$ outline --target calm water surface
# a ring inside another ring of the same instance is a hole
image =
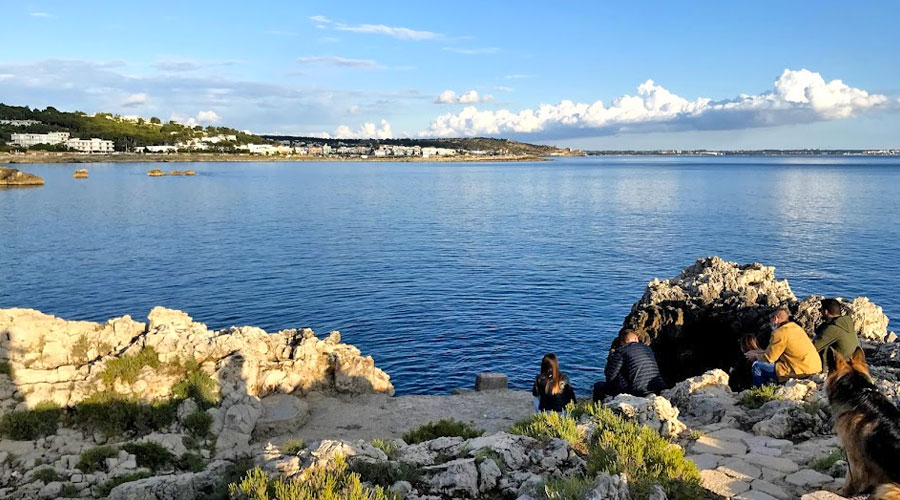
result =
[[[543,352],[555,351],[580,393],[601,377],[607,346],[649,280],[674,276],[697,258],[714,254],[743,263],[757,261],[776,266],[779,278],[788,278],[796,295],[870,296],[891,318],[900,315],[900,298],[894,289],[899,270],[900,160],[880,158],[584,158],[521,164],[335,163],[199,163],[165,168],[197,170],[197,178],[148,178],[145,171],[160,164],[89,164],[90,180],[73,180],[72,172],[83,165],[24,165],[22,169],[46,177],[44,188],[0,190],[0,307],[29,307],[66,318],[100,321],[127,313],[142,321],[155,304],[184,310],[209,326],[258,325],[270,331],[307,325],[322,334],[335,328],[391,375],[399,393],[442,393],[454,387],[470,386],[476,371],[503,371],[517,388],[529,388]]]

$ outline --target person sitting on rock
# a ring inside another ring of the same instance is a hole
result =
[[[624,393],[642,397],[658,392],[664,388],[665,383],[660,373],[654,352],[649,346],[641,342],[637,333],[631,329],[620,334],[621,346],[611,350],[607,360],[605,371],[606,380],[598,382],[593,386],[593,399],[595,403],[602,400],[608,396],[613,396]]]
[[[825,367],[826,363],[826,354],[829,347],[834,348],[836,352],[846,359],[850,359],[855,350],[860,346],[854,323],[851,317],[842,314],[842,310],[840,302],[834,299],[822,299],[820,311],[825,322],[817,328],[813,343]]]
[[[729,370],[729,384],[732,389],[737,391],[745,389],[751,386],[752,382],[751,376],[752,362],[742,357],[736,365]],[[742,336],[739,343],[742,354],[755,350],[761,351],[757,336],[750,333]]]
[[[557,355],[549,353],[542,357],[541,366],[541,372],[536,378],[533,386],[534,406],[536,412],[543,411],[563,411],[570,402],[576,402],[574,389],[567,376],[559,370]]]
[[[770,325],[773,331],[770,342],[766,350],[755,349],[744,353],[747,360],[754,361],[751,369],[753,386],[756,387],[776,382],[783,382],[790,378],[803,378],[821,372],[822,368],[821,359],[808,335],[797,323],[790,321],[788,309],[779,308],[770,315]]]

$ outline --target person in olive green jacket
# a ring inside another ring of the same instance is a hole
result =
[[[840,302],[834,299],[822,299],[821,304],[821,313],[825,321],[816,331],[813,343],[822,360],[822,365],[826,365],[825,357],[829,347],[833,348],[846,359],[849,359],[856,349],[860,345],[853,320],[848,315],[843,315]]]

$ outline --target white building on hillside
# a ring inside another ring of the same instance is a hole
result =
[[[23,120],[9,119],[0,119],[0,125],[7,125],[19,127],[23,127],[27,126],[40,124],[41,122],[37,120],[33,120],[27,119]]]
[[[434,156],[453,156],[457,154],[457,150],[447,148],[423,147],[421,151],[423,158],[426,158]]]
[[[66,146],[70,149],[85,153],[110,153],[114,152],[114,143],[110,140],[103,140],[98,138],[84,139],[73,138],[66,141]]]
[[[40,144],[47,144],[51,145],[62,144],[69,140],[70,134],[67,132],[52,132],[45,134],[19,134],[17,133],[11,134],[11,144],[27,148]]]

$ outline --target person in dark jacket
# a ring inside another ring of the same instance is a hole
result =
[[[576,401],[574,390],[566,375],[559,370],[557,356],[553,353],[549,353],[542,357],[540,374],[536,378],[533,386],[534,406],[536,411],[563,411],[568,404]]]
[[[594,386],[593,395],[593,402],[601,401],[605,397],[625,393],[643,397],[649,394],[658,392],[664,388],[664,381],[660,373],[654,353],[650,347],[640,342],[639,336],[633,331],[627,331],[620,337],[622,346],[610,351],[605,369],[606,381],[597,382]]]
[[[834,299],[822,299],[821,304],[821,313],[825,322],[816,329],[816,334],[813,341],[816,351],[821,355],[823,368],[828,365],[825,356],[830,346],[847,360],[860,345],[853,319],[843,314],[840,302]]]

